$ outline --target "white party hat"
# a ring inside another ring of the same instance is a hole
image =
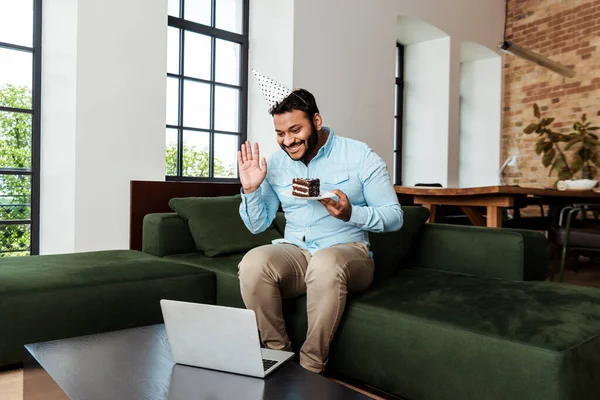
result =
[[[286,87],[282,84],[272,79],[261,74],[254,69],[252,70],[264,96],[270,108],[271,108],[278,104],[289,96],[293,92]]]

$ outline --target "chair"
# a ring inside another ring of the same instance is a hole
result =
[[[550,242],[554,247],[555,253],[552,262],[551,280],[554,280],[556,261],[560,250],[561,258],[559,279],[560,283],[564,281],[564,271],[567,258],[569,252],[596,252],[600,251],[600,221],[598,218],[598,212],[600,212],[600,206],[592,204],[576,204],[564,207],[559,214],[557,223],[554,223],[549,232],[549,238]]]
[[[552,214],[552,209],[546,216],[542,203],[535,202],[533,205],[537,205],[540,209],[540,216],[527,216],[525,217],[521,216],[521,209],[526,206],[517,206],[507,208],[513,210],[513,218],[509,219],[505,208],[503,211],[503,226],[507,228],[524,229],[542,231],[549,231],[551,227],[553,219]]]

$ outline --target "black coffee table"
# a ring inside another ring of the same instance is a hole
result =
[[[66,399],[105,400],[143,400],[166,399],[170,400],[201,399],[367,399],[369,398],[331,380],[305,370],[295,362],[290,361],[265,379],[261,379],[173,364],[164,324],[145,327],[26,345],[24,364],[24,400],[61,400]]]

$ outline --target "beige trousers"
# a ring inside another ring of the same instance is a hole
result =
[[[374,265],[365,243],[356,242],[338,245],[320,250],[313,255],[308,251],[291,244],[277,244],[261,246],[248,252],[239,264],[239,273],[242,297],[247,308],[255,311],[262,342],[267,348],[291,351],[291,343],[286,331],[282,310],[282,299],[296,297],[306,293],[307,298],[308,330],[306,340],[300,351],[300,363],[304,368],[317,373],[323,372],[328,359],[329,347],[342,316],[345,306],[347,293],[365,290],[372,284]]]

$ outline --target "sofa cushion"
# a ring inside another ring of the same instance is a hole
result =
[[[485,278],[462,274],[416,268],[409,268],[400,271],[354,298],[349,304],[331,351],[330,367],[337,372],[369,383],[384,390],[410,398],[443,399],[447,398],[526,399],[593,399],[600,391],[600,290],[543,282],[524,282]]]
[[[187,264],[212,272],[216,274],[217,296],[216,300],[219,305],[234,307],[244,307],[240,292],[238,274],[238,266],[244,254],[234,254],[218,257],[208,257],[200,253],[190,253],[186,254],[179,254],[166,256],[165,259]]]
[[[69,254],[0,258],[0,318],[2,322],[0,333],[0,366],[18,363],[22,360],[24,344],[155,324],[163,322],[160,306],[160,299],[169,299],[192,302],[215,303],[215,277],[213,273],[180,263],[151,256],[140,252],[119,250]]]
[[[282,238],[281,234],[272,226],[262,233],[254,235],[245,226],[239,214],[239,208],[241,201],[241,194],[232,196],[172,198],[169,202],[169,206],[183,218],[187,221],[197,249],[209,257],[246,252],[255,247],[271,243],[275,239]]]
[[[393,232],[373,233],[369,233],[369,238],[375,264],[375,278],[380,279],[389,276],[402,266],[402,261],[409,251],[412,245],[414,240],[429,217],[429,209],[418,206],[403,206],[404,220],[402,228],[398,231]]]
[[[0,295],[17,295],[27,293],[37,293],[42,291],[74,288],[166,278],[199,273],[188,266],[172,262],[137,251],[129,250],[111,250],[65,254],[23,257],[0,258]]]
[[[276,214],[273,224],[280,234],[283,236],[285,235],[285,230],[286,222],[285,213],[280,211],[279,210]]]

